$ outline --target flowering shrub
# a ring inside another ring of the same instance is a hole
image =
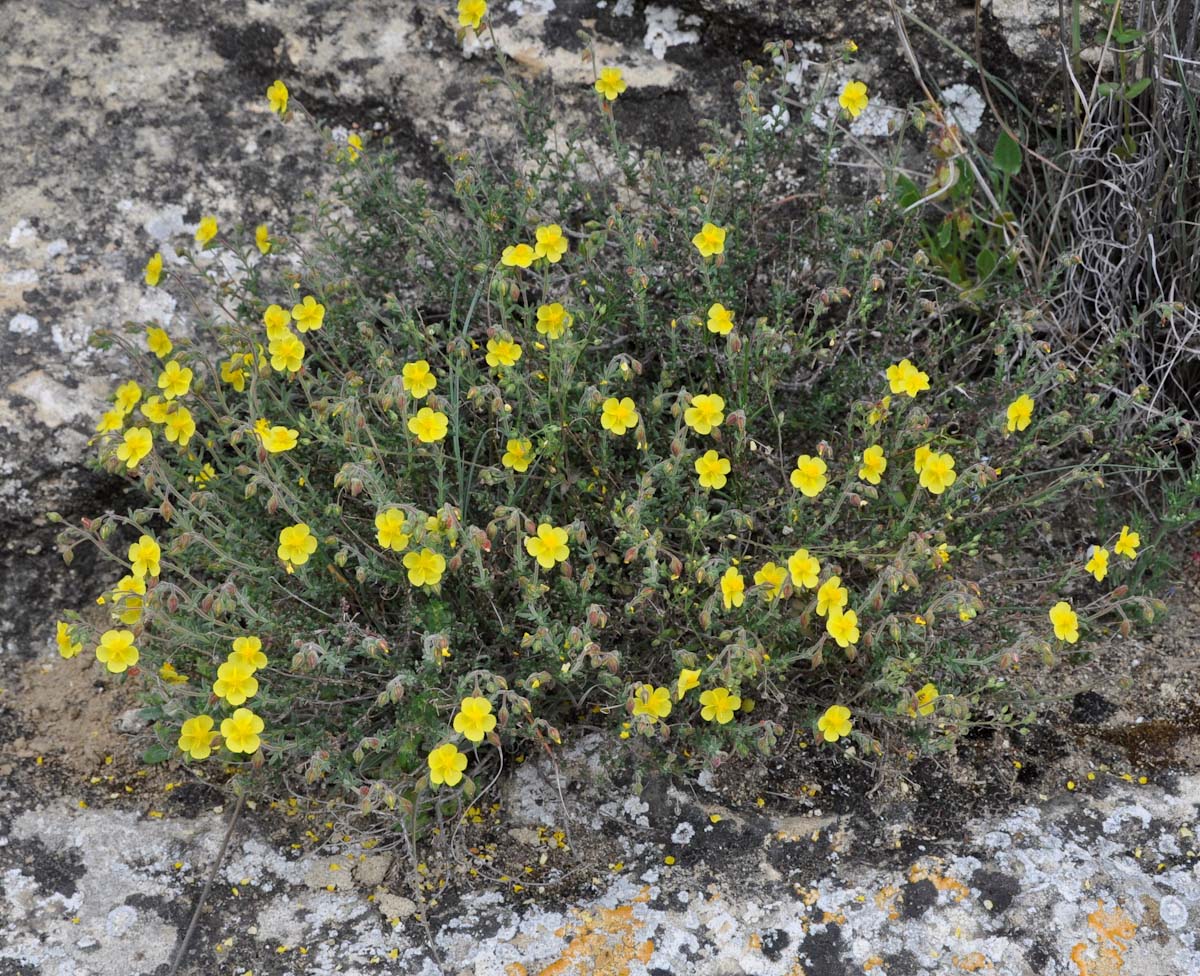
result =
[[[435,206],[431,187],[400,180],[389,149],[352,137],[332,149],[343,172],[336,197],[313,216],[306,250],[282,233],[227,231],[208,215],[173,263],[155,253],[144,272],[150,288],[181,274],[204,279],[217,309],[193,342],[149,322],[109,337],[129,351],[132,378],[121,385],[96,434],[100,462],[135,479],[149,502],[127,514],[110,513],[63,533],[65,552],[86,538],[110,555],[124,575],[102,598],[110,627],[70,615],[57,629],[64,657],[91,648],[110,672],[137,672],[162,744],[156,756],[225,764],[277,792],[324,789],[367,810],[419,815],[433,802],[471,797],[513,749],[556,747],[567,724],[603,725],[631,747],[692,761],[773,748],[787,731],[876,753],[900,736],[921,748],[947,749],[971,723],[1014,724],[1025,715],[1004,674],[1024,659],[1043,660],[1125,613],[1132,598],[1120,581],[1139,556],[1139,535],[1116,516],[1098,526],[1097,547],[1048,557],[1037,528],[1059,502],[1100,485],[1113,455],[1092,443],[1112,407],[1032,336],[1031,318],[1007,305],[977,334],[935,328],[919,253],[904,254],[904,220],[884,195],[862,208],[828,204],[783,220],[769,177],[784,160],[808,153],[803,133],[831,100],[856,117],[869,102],[863,84],[801,106],[804,121],[781,133],[768,102],[785,98],[788,49],[778,48],[776,69],[753,68],[741,92],[742,128],[706,148],[703,164],[682,174],[620,142],[621,72],[597,70],[597,107],[612,157],[599,161],[577,141],[551,138],[550,123],[511,79],[527,155],[500,169],[463,151],[450,155],[453,201]],[[992,559],[1034,585],[997,608],[974,575],[994,569]],[[280,81],[267,94],[284,125],[306,118]],[[487,5],[465,3],[464,28],[479,27]],[[842,125],[829,115],[825,152]],[[214,247],[228,252],[224,265],[204,260]]]

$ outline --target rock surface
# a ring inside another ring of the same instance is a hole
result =
[[[252,816],[244,821],[213,886],[183,973],[319,974],[384,972],[473,976],[640,976],[729,974],[830,976],[982,973],[991,976],[1151,976],[1200,972],[1200,861],[1195,850],[1200,777],[1181,777],[1173,790],[1145,789],[1106,775],[1083,790],[962,824],[957,837],[921,844],[901,825],[886,849],[867,844],[852,817],[732,812],[717,801],[668,789],[658,803],[627,795],[628,820],[592,807],[590,826],[612,836],[616,860],[568,900],[483,876],[429,913],[432,952],[416,906],[386,858],[336,838],[285,844]],[[88,976],[158,976],[173,957],[224,832],[225,819],[212,809],[181,817],[169,792],[160,799],[137,799],[83,810],[75,795],[4,813],[5,840],[0,841],[0,973]],[[525,828],[528,862],[556,845],[553,833]],[[313,840],[329,832],[310,818],[295,818]],[[430,891],[440,890],[437,868],[419,875]],[[486,860],[466,861],[486,872]]]

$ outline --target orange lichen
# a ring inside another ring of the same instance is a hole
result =
[[[1088,924],[1095,934],[1098,945],[1095,958],[1088,958],[1088,944],[1084,942],[1077,943],[1072,949],[1070,959],[1078,969],[1078,976],[1120,976],[1125,964],[1124,957],[1137,931],[1137,925],[1119,906],[1107,911],[1101,899],[1096,910],[1088,915]]]
[[[648,887],[634,899],[634,904],[622,905],[612,909],[605,908],[575,912],[577,921],[555,932],[559,937],[571,939],[558,960],[541,970],[541,976],[628,976],[630,965],[635,960],[645,965],[654,953],[654,941],[636,939],[643,923],[634,915],[634,905],[650,900]]]
[[[970,887],[958,880],[941,874],[935,870],[914,863],[907,874],[910,882],[914,883],[924,880],[930,881],[939,892],[950,892],[955,902],[961,902],[970,896]]]
[[[976,951],[962,957],[956,956],[952,956],[952,963],[959,969],[966,972],[978,972],[985,969],[992,970],[992,965],[981,952]]]
[[[863,971],[868,972],[884,965],[884,963],[881,957],[873,955],[866,960],[863,965]]]
[[[748,948],[751,950],[760,950],[762,946],[762,941],[760,937],[757,933],[751,933],[748,943]]]
[[[527,976],[527,971],[524,965],[516,961],[505,966],[505,976]]]
[[[895,920],[900,918],[900,912],[896,906],[896,902],[901,890],[896,886],[888,884],[873,897],[876,907],[887,912],[888,920]]]

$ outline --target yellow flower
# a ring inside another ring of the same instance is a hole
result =
[[[204,216],[200,221],[195,234],[195,239],[202,247],[207,245],[218,233],[218,223],[215,217],[209,216]]]
[[[318,545],[317,540],[312,534],[309,526],[302,522],[284,528],[280,532],[277,553],[278,558],[288,566],[289,572],[292,567],[305,564],[309,558],[316,550]]]
[[[436,748],[429,753],[427,760],[430,771],[430,781],[433,786],[445,785],[451,787],[458,785],[463,778],[463,772],[468,764],[468,757],[460,752],[454,744],[448,743]]]
[[[133,643],[135,637],[130,630],[107,630],[101,637],[95,653],[98,661],[106,665],[108,671],[112,673],[122,673],[137,664],[139,657],[139,651]]]
[[[1136,532],[1131,532],[1129,525],[1123,525],[1118,539],[1114,546],[1114,551],[1119,555],[1125,556],[1131,560],[1137,559],[1137,550],[1140,545],[1140,534]]]
[[[536,559],[541,569],[550,570],[558,563],[566,561],[569,557],[568,534],[567,530],[547,523],[539,523],[535,536],[527,536],[524,541],[524,546],[529,555]]]
[[[490,338],[487,343],[487,350],[486,361],[489,366],[495,368],[511,368],[519,361],[522,355],[521,345],[507,339]]]
[[[270,341],[268,348],[271,366],[276,371],[294,373],[299,371],[302,365],[306,349],[304,343],[297,337],[288,331],[281,337]]]
[[[165,662],[160,666],[159,673],[159,677],[168,684],[175,685],[179,685],[187,683],[189,679],[186,675],[180,674],[175,668],[171,662]]]
[[[859,471],[859,477],[873,485],[879,485],[888,463],[884,456],[882,445],[873,445],[864,451],[862,457],[862,466]]]
[[[462,699],[458,713],[453,718],[453,729],[471,742],[478,743],[483,741],[487,733],[492,732],[497,724],[496,716],[492,714],[492,704],[486,697],[476,696]]]
[[[56,624],[56,644],[59,654],[65,659],[72,659],[82,651],[82,643],[73,640],[71,625],[59,620]]]
[[[681,701],[688,691],[699,686],[699,680],[701,673],[701,669],[695,669],[681,668],[677,681],[676,698]]]
[[[915,450],[914,455],[914,470],[917,475],[921,474],[927,461],[933,454],[931,445],[922,445]]]
[[[288,327],[291,320],[290,313],[277,304],[272,304],[264,311],[263,320],[269,340],[277,340],[289,334]]]
[[[571,326],[573,319],[561,303],[556,302],[551,304],[539,306],[536,313],[536,329],[539,334],[545,335],[554,340],[561,338],[566,328]]]
[[[728,335],[734,327],[734,311],[725,308],[721,303],[715,303],[709,308],[706,327],[711,334]]]
[[[132,575],[123,576],[118,582],[112,593],[114,607],[112,617],[129,626],[136,624],[141,618],[146,590],[145,579]]]
[[[220,368],[220,375],[222,380],[230,385],[238,392],[244,392],[246,376],[245,372],[240,366],[240,357],[235,357],[227,361],[222,361]]]
[[[1008,405],[1006,413],[1006,428],[1008,432],[1025,431],[1030,424],[1035,404],[1035,400],[1026,394],[1021,394],[1018,398]]]
[[[726,484],[728,475],[731,469],[731,462],[727,459],[722,457],[714,450],[709,450],[694,461],[694,467],[698,477],[700,486],[706,489],[722,489]]]
[[[567,251],[569,247],[569,243],[558,223],[537,227],[535,231],[535,258],[544,258],[550,263],[557,263]]]
[[[421,550],[407,553],[403,560],[409,582],[416,587],[435,586],[439,583],[446,568],[446,559],[441,555],[426,547]]]
[[[457,8],[459,25],[463,27],[470,27],[474,30],[478,31],[487,12],[487,3],[483,0],[458,0]]]
[[[1058,601],[1049,612],[1049,617],[1054,629],[1055,637],[1068,643],[1073,644],[1077,642],[1080,635],[1078,623],[1078,617],[1068,602]]]
[[[148,348],[157,358],[162,359],[169,355],[173,348],[173,343],[163,328],[149,327],[146,334]]]
[[[828,613],[841,610],[848,605],[848,590],[841,586],[840,576],[832,576],[819,587],[817,593],[817,604],[816,611],[819,616],[824,616]]]
[[[255,232],[255,241],[258,249],[262,255],[267,255],[272,249],[273,244],[270,238],[268,225],[264,223],[257,226]]]
[[[151,432],[148,428],[134,427],[125,431],[122,442],[117,448],[116,454],[119,460],[126,462],[127,469],[133,469],[151,450],[153,441]]]
[[[188,719],[182,723],[180,734],[177,744],[179,749],[185,754],[196,760],[202,760],[207,758],[211,755],[214,736],[214,719],[208,715],[200,715]]]
[[[655,722],[660,718],[665,718],[670,714],[672,707],[669,690],[665,687],[656,688],[649,684],[639,684],[636,688],[634,693],[632,714],[636,716],[643,715],[648,716],[651,722]]]
[[[906,357],[898,364],[892,365],[887,368],[886,372],[892,394],[906,394],[911,398],[915,398],[919,393],[930,389],[929,378],[927,374],[917,369]]]
[[[935,702],[939,696],[938,688],[932,683],[927,683],[915,693],[917,706],[915,710],[910,708],[910,715],[918,714],[925,716],[932,714],[935,709]]]
[[[266,667],[268,662],[266,655],[262,651],[262,640],[256,636],[247,635],[236,638],[232,643],[231,660],[236,659],[253,671]]]
[[[701,717],[706,721],[715,721],[723,726],[733,720],[735,711],[741,706],[741,700],[739,696],[731,693],[726,687],[719,687],[702,692],[700,696],[701,710]]]
[[[180,448],[184,448],[196,431],[196,424],[189,410],[183,406],[179,406],[167,416],[164,427],[164,433],[168,442],[177,443]]]
[[[159,283],[163,266],[163,258],[161,252],[155,252],[147,263],[144,273],[144,279],[147,285],[151,287],[156,287]]]
[[[519,244],[506,246],[502,253],[501,262],[505,267],[529,268],[535,258],[534,248],[524,242]]]
[[[261,745],[260,734],[264,728],[264,720],[245,707],[236,709],[232,716],[223,720],[220,727],[220,731],[226,746],[231,752],[249,754],[256,752]]]
[[[955,460],[947,453],[941,453],[931,452],[922,467],[919,481],[921,486],[927,488],[931,494],[940,495],[951,485],[955,482],[957,476],[954,470]]]
[[[352,132],[347,135],[346,141],[347,143],[346,153],[350,163],[357,163],[363,149],[363,142],[361,136],[357,133]]]
[[[291,315],[295,322],[297,330],[302,333],[319,330],[322,326],[326,310],[324,305],[320,303],[311,295],[306,295],[301,303],[294,305],[291,311]]]
[[[852,727],[851,710],[843,705],[833,705],[828,708],[818,720],[817,724],[818,730],[822,733],[824,741],[831,743],[835,742],[839,739],[850,735]]]
[[[96,433],[103,433],[121,430],[124,424],[125,415],[119,408],[116,407],[103,413],[99,422],[96,428]]]
[[[720,580],[720,590],[724,608],[727,610],[743,606],[745,585],[744,579],[736,567],[730,566]]]
[[[823,459],[802,454],[797,460],[795,469],[790,476],[790,481],[793,487],[800,491],[805,497],[815,497],[827,486],[826,472],[828,467]]]
[[[714,394],[700,394],[693,397],[691,406],[685,411],[684,416],[685,423],[697,433],[703,435],[711,434],[712,430],[720,426],[724,419],[723,410],[725,403],[721,396]]]
[[[191,368],[181,366],[177,360],[173,360],[167,363],[157,379],[157,387],[163,391],[163,398],[168,401],[187,395],[189,391],[194,374]]]
[[[532,460],[532,444],[529,440],[518,438],[513,439],[509,438],[506,443],[506,451],[501,459],[502,465],[519,473],[527,472]]]
[[[139,409],[140,413],[148,419],[151,423],[160,424],[164,423],[175,405],[156,395],[146,399]]]
[[[115,406],[124,414],[130,413],[140,400],[142,396],[142,391],[139,385],[131,379],[118,387],[114,396]]]
[[[769,603],[775,600],[781,595],[783,585],[787,580],[788,575],[787,570],[771,561],[766,563],[754,575],[754,584],[759,585],[766,585],[767,589],[763,593],[764,600]]]
[[[724,253],[726,230],[709,222],[705,222],[699,232],[692,238],[692,242],[702,256],[706,258],[718,254]]]
[[[415,435],[421,443],[434,443],[443,439],[448,431],[448,419],[445,414],[427,407],[422,407],[408,422],[408,430]]]
[[[139,579],[148,576],[156,579],[160,574],[161,547],[150,535],[143,534],[136,542],[130,545],[127,554],[132,574]]]
[[[788,560],[788,570],[795,586],[807,589],[814,589],[818,586],[821,567],[817,558],[810,555],[806,548],[797,549]]]
[[[869,101],[866,84],[858,81],[848,81],[844,86],[839,96],[838,101],[840,107],[847,111],[852,118],[857,118],[867,106]]]
[[[601,426],[615,435],[620,436],[637,426],[639,422],[639,416],[633,400],[629,397],[625,397],[619,400],[613,396],[604,401],[602,408]]]
[[[1109,554],[1108,550],[1102,547],[1093,547],[1091,554],[1085,567],[1086,571],[1092,574],[1097,582],[1102,582],[1107,574],[1109,559]]]
[[[275,425],[266,430],[261,436],[262,445],[269,454],[282,453],[294,449],[298,442],[298,430],[287,428],[281,425]]]
[[[219,698],[225,699],[230,706],[238,706],[257,693],[258,682],[254,675],[253,669],[249,667],[238,658],[232,657],[218,667],[217,678],[213,685],[213,693]]]
[[[860,635],[857,614],[852,610],[831,609],[826,620],[826,629],[829,635],[835,640],[839,647],[846,648],[858,642]]]
[[[627,90],[627,84],[623,77],[621,69],[613,67],[606,67],[600,70],[599,76],[594,85],[594,89],[610,103]]]
[[[277,79],[269,87],[266,92],[266,96],[269,102],[271,110],[281,116],[286,112],[288,104],[289,92],[287,87],[282,81]]]
[[[437,385],[437,379],[426,360],[422,359],[410,363],[406,363],[402,369],[402,384],[405,391],[409,393],[416,399],[422,399],[432,391]]]
[[[407,548],[411,537],[406,530],[407,524],[405,513],[399,509],[391,508],[375,514],[375,523],[378,544],[383,548],[399,552]]]
[[[885,395],[882,399],[869,413],[867,418],[869,425],[877,425],[888,416],[891,400],[891,395]]]

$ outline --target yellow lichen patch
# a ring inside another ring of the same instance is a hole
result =
[[[576,912],[577,921],[559,930],[556,934],[571,940],[558,960],[541,970],[540,976],[628,976],[631,962],[647,963],[653,954],[654,944],[652,940],[637,940],[642,923],[634,914],[634,904],[649,901],[649,890],[645,888],[632,904],[622,905],[612,909],[600,908],[593,911]]]
[[[873,955],[864,962],[863,967],[863,972],[869,972],[884,965],[883,958]]]
[[[505,976],[527,976],[527,969],[520,963],[514,962],[508,964],[505,968]]]
[[[758,933],[752,933],[748,942],[748,948],[752,950],[760,950],[762,946],[762,941]]]
[[[1078,969],[1078,976],[1120,976],[1125,964],[1124,957],[1137,931],[1137,925],[1119,905],[1110,910],[1105,908],[1104,902],[1100,899],[1097,909],[1088,915],[1088,923],[1095,935],[1098,945],[1094,958],[1089,958],[1087,943],[1080,942],[1073,947],[1070,957]]]
[[[833,923],[841,926],[846,924],[846,917],[842,912],[832,913],[824,910],[820,924],[828,924]]]

